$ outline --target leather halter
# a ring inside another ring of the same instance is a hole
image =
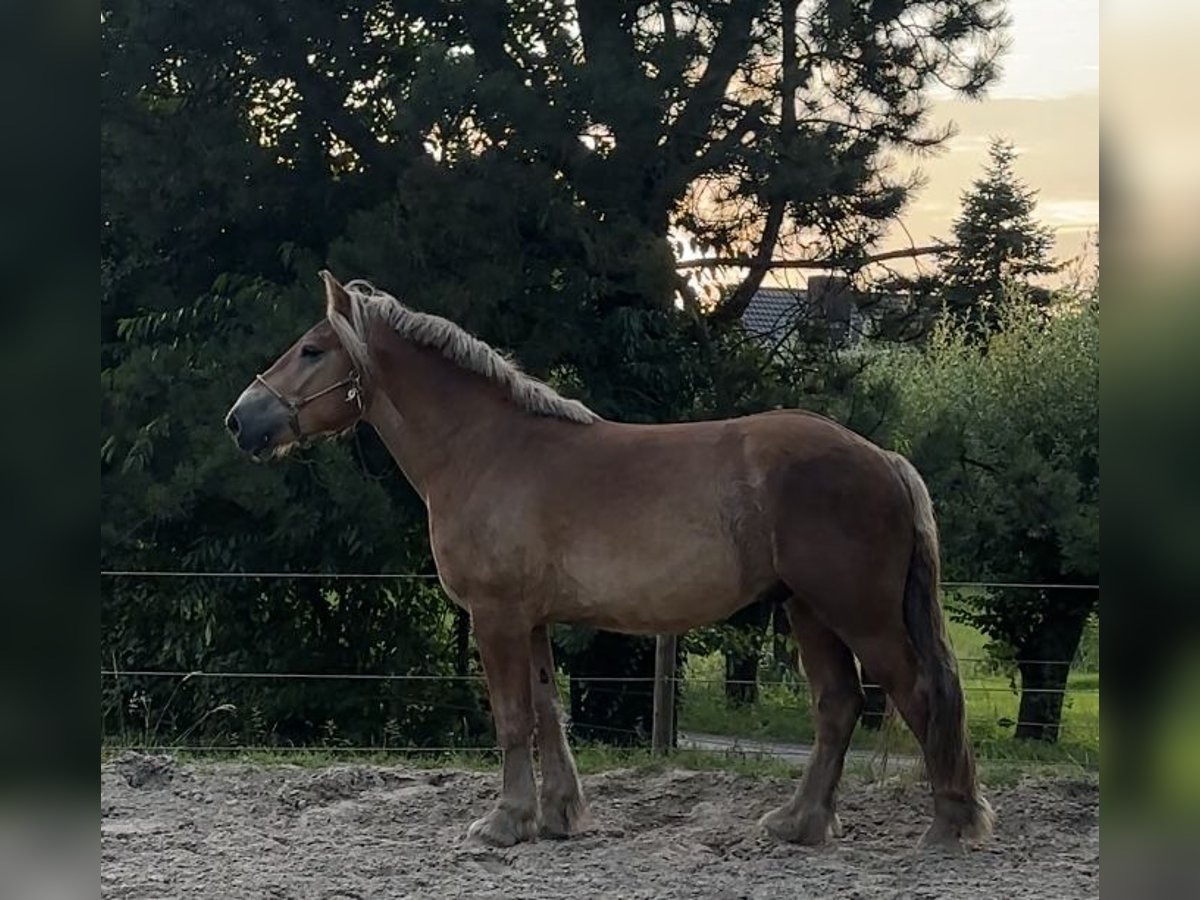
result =
[[[360,419],[364,411],[361,377],[357,369],[351,368],[351,374],[337,382],[299,399],[290,398],[275,388],[260,373],[255,376],[256,380],[284,405],[288,412],[288,422],[294,436],[301,445],[305,444],[310,436],[302,432],[299,425],[299,413],[304,406],[317,399],[344,387],[348,387],[345,398],[345,402],[356,402]]]

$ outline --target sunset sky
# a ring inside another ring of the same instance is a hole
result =
[[[943,93],[933,108],[934,123],[955,122],[959,133],[936,155],[918,162],[929,181],[902,219],[915,243],[926,243],[932,237],[948,238],[951,220],[958,214],[960,195],[981,172],[990,136],[1011,138],[1018,150],[1017,174],[1040,194],[1036,216],[1056,231],[1056,253],[1062,260],[1079,255],[1086,247],[1088,234],[1099,227],[1099,0],[1010,0],[1008,6],[1013,22],[1002,76],[982,101],[960,101]],[[899,227],[881,244],[881,250],[902,247],[910,241]]]

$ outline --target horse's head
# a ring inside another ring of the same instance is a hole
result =
[[[320,273],[326,285],[327,317],[310,329],[262,374],[257,375],[236,401],[226,417],[225,424],[239,448],[260,460],[316,437],[341,432],[353,426],[362,416],[365,401],[360,373],[329,321],[336,315],[348,322],[352,319],[351,300],[345,290],[327,270]]]

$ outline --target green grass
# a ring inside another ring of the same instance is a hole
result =
[[[1011,679],[987,664],[968,661],[986,659],[984,636],[967,625],[951,623],[951,640],[960,659],[967,701],[969,730],[979,758],[999,761],[1063,763],[1088,769],[1099,768],[1099,673],[1074,671],[1069,675],[1060,738],[1056,744],[1016,740],[1013,736],[1020,698]],[[803,684],[766,683],[761,686],[757,703],[743,707],[729,706],[724,695],[722,656],[716,653],[688,658],[678,719],[680,730],[795,743],[810,743],[814,737],[808,690]],[[909,731],[897,720],[877,732],[857,727],[851,744],[856,748],[919,755],[919,746]]]

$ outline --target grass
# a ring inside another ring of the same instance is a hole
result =
[[[1099,768],[1099,673],[1074,671],[1069,675],[1059,742],[1055,744],[1016,740],[1013,736],[1020,698],[1012,681],[1006,674],[996,674],[991,666],[970,661],[985,659],[985,637],[967,625],[951,623],[951,640],[960,659],[967,704],[968,724],[977,755],[985,760],[1023,762],[1062,763],[1090,770]],[[808,689],[802,684],[779,684],[775,677],[760,686],[758,702],[745,707],[730,706],[726,700],[723,683],[723,659],[719,653],[702,656],[693,655],[687,662],[686,678],[678,713],[680,730],[782,742],[809,743],[814,739]],[[920,751],[916,740],[898,720],[877,732],[857,727],[851,743],[855,748],[917,755]]]

